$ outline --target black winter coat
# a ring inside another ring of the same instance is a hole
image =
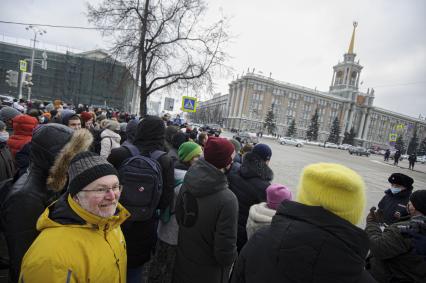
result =
[[[259,156],[250,152],[244,155],[242,164],[238,173],[230,174],[229,178],[231,191],[235,194],[238,200],[239,207],[238,228],[238,235],[237,244],[238,250],[239,252],[247,241],[246,225],[250,207],[255,204],[261,203],[266,201],[266,188],[271,184],[270,182],[273,178],[273,172],[263,160],[261,160]]]
[[[368,250],[368,238],[364,231],[345,220],[318,206],[309,206],[295,202],[285,201],[279,207],[276,214],[272,220],[271,226],[262,228],[252,236],[240,254],[232,277],[231,283],[281,283],[290,282],[343,283],[374,282],[368,272],[364,270],[365,260]]]
[[[179,224],[178,245],[173,279],[175,283],[215,283],[228,282],[230,268],[237,256],[236,244],[238,207],[236,196],[228,188],[228,182],[226,177],[220,170],[201,158],[191,166],[185,175],[184,182],[178,196],[176,206],[176,217]],[[191,210],[191,205],[183,200],[184,192],[189,192],[195,199],[195,205],[198,210]],[[196,221],[191,225],[184,225],[184,220],[188,215]]]
[[[15,166],[14,164],[12,155],[7,143],[0,143],[0,182],[14,177],[15,171]]]
[[[395,218],[394,213],[399,212],[402,218],[408,216],[408,212],[406,208],[409,201],[409,198],[412,192],[412,190],[407,189],[400,192],[394,195],[389,188],[388,190],[385,191],[385,195],[380,201],[378,205],[379,209],[383,212],[384,221],[388,226],[399,221],[399,218]]]
[[[2,224],[5,230],[5,235],[8,247],[10,260],[10,278],[12,282],[17,282],[19,278],[19,274],[22,258],[39,233],[36,229],[36,223],[39,217],[48,205],[59,197],[59,194],[48,190],[46,185],[49,169],[53,164],[56,156],[64,145],[70,140],[73,130],[65,126],[57,124],[50,124],[42,126],[33,132],[32,147],[30,157],[30,166],[27,172],[18,179],[11,190],[4,203],[2,209],[1,218]]]
[[[128,267],[133,268],[139,267],[150,260],[151,253],[156,244],[157,236],[156,232],[157,224],[157,218],[153,218],[149,220],[141,222],[137,222],[125,221],[122,225],[122,230],[126,240],[128,262],[127,263]],[[162,169],[163,187],[163,192],[159,204],[159,208],[163,210],[169,206],[173,198],[174,190],[174,167],[172,159],[166,155],[162,155],[158,161]],[[120,147],[112,150],[110,155],[107,160],[118,170],[121,165],[127,158],[131,157],[130,151],[124,147]]]
[[[369,236],[371,253],[370,264],[370,272],[377,281],[381,283],[422,283],[426,282],[426,233],[424,225],[426,220],[426,216],[417,216],[408,221],[396,223],[388,227],[382,232],[379,223],[373,222],[368,222],[365,230]],[[412,222],[423,223],[423,227],[416,231],[418,229],[407,229]]]

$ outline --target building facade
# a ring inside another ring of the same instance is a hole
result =
[[[101,50],[96,50],[80,53],[75,53],[69,52],[63,53],[35,49],[35,58],[42,58],[42,53],[46,51],[47,57],[47,69],[43,69],[39,64],[34,64],[34,70],[32,78],[33,85],[30,99],[49,100],[60,99],[68,103],[72,103],[76,105],[80,103],[91,105],[103,105],[129,111],[132,104],[132,98],[133,94],[137,89],[131,74],[124,64],[113,59],[105,52]],[[6,73],[7,70],[19,71],[19,60],[27,60],[29,66],[32,52],[32,48],[8,43],[0,42],[0,94],[5,94],[17,97],[19,92],[18,88],[9,86],[5,81]],[[23,99],[27,98],[28,89],[23,88]]]
[[[275,134],[285,135],[290,124],[295,120],[297,129],[297,137],[305,138],[312,117],[317,109],[319,114],[319,141],[326,141],[330,133],[331,126],[336,116],[339,120],[341,132],[340,137],[341,142],[345,132],[349,132],[353,128],[356,134],[355,143],[367,147],[374,146],[385,147],[394,141],[397,136],[403,136],[406,146],[416,130],[420,142],[426,137],[426,121],[386,110],[373,106],[375,94],[374,89],[368,90],[365,94],[359,90],[360,75],[363,68],[355,59],[356,55],[353,51],[356,23],[354,27],[348,51],[343,57],[343,61],[334,66],[330,89],[328,93],[280,81],[253,73],[247,73],[229,84],[229,94],[220,101],[226,101],[226,110],[225,127],[255,132],[262,131],[266,114],[271,108],[274,113],[277,129]],[[213,100],[201,103],[207,107],[198,110],[210,111],[208,105],[213,105]]]
[[[195,113],[191,113],[190,118],[191,119],[198,122],[208,124],[218,124],[222,126],[224,125],[224,121],[227,114],[227,109],[226,109],[228,98],[227,94],[223,95],[220,93],[216,93],[212,99],[198,103]]]

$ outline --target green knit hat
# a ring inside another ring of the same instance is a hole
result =
[[[201,155],[202,151],[201,147],[197,144],[193,142],[186,142],[182,144],[181,144],[178,150],[178,154],[180,162],[181,161],[186,162],[190,161],[193,157]]]

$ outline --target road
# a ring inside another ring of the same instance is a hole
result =
[[[312,163],[323,162],[330,162],[342,164],[352,169],[362,176],[366,185],[366,196],[367,202],[365,212],[366,216],[371,206],[376,206],[379,201],[383,196],[385,190],[391,186],[387,180],[390,175],[397,172],[405,174],[414,178],[414,189],[426,189],[426,165],[417,163],[414,171],[408,170],[408,161],[404,160],[400,162],[398,167],[391,165],[394,163],[385,163],[382,156],[372,155],[370,157],[349,155],[348,151],[307,145],[300,148],[288,145],[281,145],[275,140],[267,138],[262,138],[259,142],[267,144],[272,148],[272,156],[270,166],[274,172],[274,183],[280,183],[288,186],[295,197],[300,175],[304,167]],[[228,137],[232,137],[232,133],[226,132],[221,136]],[[359,226],[364,227],[365,221],[363,220]]]

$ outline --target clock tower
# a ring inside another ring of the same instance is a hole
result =
[[[351,39],[348,50],[346,54],[344,54],[344,60],[333,67],[333,76],[330,88],[330,93],[344,97],[352,100],[353,98],[352,94],[358,91],[360,74],[363,67],[359,63],[359,61],[355,62],[356,55],[354,51],[355,31],[358,24],[357,22],[353,22],[353,31]]]

